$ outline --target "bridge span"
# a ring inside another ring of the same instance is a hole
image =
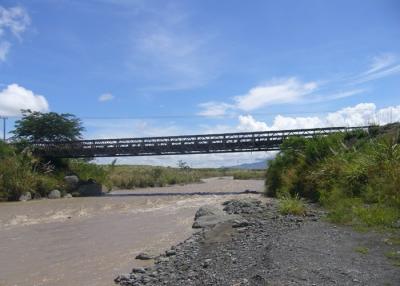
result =
[[[177,155],[182,154],[201,154],[214,153],[247,152],[266,151],[279,150],[280,146],[284,139],[294,136],[298,136],[306,138],[317,136],[324,136],[338,132],[347,132],[357,130],[368,130],[368,126],[362,127],[337,127],[304,129],[250,132],[175,136],[134,138],[85,140],[54,142],[37,142],[33,143],[34,153],[39,155],[63,158],[102,157],[131,156]]]

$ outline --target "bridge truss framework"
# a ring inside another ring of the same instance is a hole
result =
[[[357,130],[368,130],[368,127],[336,127],[286,130],[232,133],[214,134],[175,136],[135,138],[109,139],[84,140],[56,142],[37,142],[33,143],[34,153],[41,155],[64,158],[103,157],[130,156],[178,155],[181,154],[201,154],[216,153],[245,152],[266,151],[279,150],[281,143],[287,138],[294,136],[309,138],[317,136],[324,136],[338,132],[347,132]]]

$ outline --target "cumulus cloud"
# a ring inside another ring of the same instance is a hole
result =
[[[241,131],[259,131],[278,130],[293,129],[310,128],[348,126],[361,126],[373,124],[386,124],[392,122],[396,122],[400,121],[400,105],[379,109],[378,110],[374,103],[361,103],[351,107],[347,107],[323,116],[303,117],[292,117],[279,115],[275,117],[271,125],[268,125],[266,122],[258,121],[251,115],[243,116],[238,117],[239,122],[237,129]]]
[[[104,102],[113,100],[115,97],[110,93],[105,93],[101,95],[100,95],[98,99],[100,102]]]
[[[235,97],[236,107],[242,110],[249,111],[273,104],[290,103],[299,101],[301,99],[306,95],[311,93],[316,90],[318,86],[317,83],[313,82],[302,83],[296,78],[275,80],[251,89],[244,95]]]
[[[26,10],[19,6],[7,8],[0,6],[0,61],[5,61],[10,49],[11,45],[9,37],[11,35],[17,39],[21,40],[21,35],[26,29],[30,23],[30,18]]]
[[[11,84],[4,89],[0,91],[0,115],[5,116],[16,116],[20,115],[20,109],[29,109],[33,111],[37,111],[46,112],[49,110],[49,105],[45,97],[41,95],[34,94],[34,92],[16,84]]]

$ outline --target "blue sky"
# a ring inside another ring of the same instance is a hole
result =
[[[166,135],[294,128],[334,125],[352,125],[400,120],[400,31],[400,2],[395,0],[333,1],[152,1],[104,0],[68,1],[34,0],[26,1],[0,0],[0,115],[18,116],[20,108],[72,113],[82,118],[86,128],[85,138]],[[255,154],[215,155],[206,158],[212,166],[259,159],[267,155]],[[131,158],[129,162],[173,164],[177,158]],[[205,156],[184,158],[196,166],[202,166]],[[13,119],[8,121],[11,129]]]

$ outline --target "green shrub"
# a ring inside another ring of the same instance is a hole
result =
[[[99,183],[105,184],[107,179],[107,172],[104,166],[99,165],[86,162],[82,160],[71,160],[69,163],[69,169],[72,173],[77,175],[81,180],[93,180]]]
[[[301,200],[298,196],[293,196],[295,197],[282,197],[279,201],[279,212],[284,215],[289,215],[287,214],[296,215],[304,215],[306,210],[304,203]]]
[[[16,154],[13,152],[9,152],[8,147],[3,147],[2,157],[0,160],[0,200],[17,200],[20,196],[22,194],[29,191],[34,193],[35,191],[36,180],[34,172],[33,173],[34,160],[28,153]]]
[[[233,173],[233,178],[239,180],[262,179],[265,177],[265,171],[263,170],[238,170]]]
[[[61,180],[60,180],[55,177],[49,175],[45,175],[37,174],[35,177],[36,181],[35,188],[35,192],[39,193],[42,197],[47,195],[53,190],[57,189],[63,192],[65,188]]]
[[[282,144],[281,151],[269,164],[266,176],[266,194],[273,197],[292,196],[296,194],[320,203],[329,210],[329,219],[334,222],[370,227],[375,226],[389,227],[400,218],[400,148],[398,132],[394,130],[399,126],[395,125],[389,128],[381,127],[368,134],[362,131],[340,134],[334,134],[324,137],[306,138],[290,138]]]

